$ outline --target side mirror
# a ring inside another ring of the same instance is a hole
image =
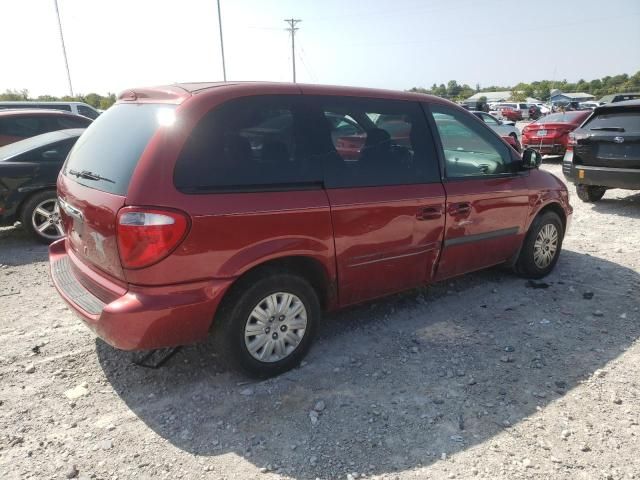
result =
[[[522,156],[522,167],[525,169],[534,169],[539,167],[542,161],[542,155],[538,151],[528,148],[523,151]]]
[[[60,157],[60,153],[56,150],[49,150],[42,153],[42,158],[47,159],[57,159]]]

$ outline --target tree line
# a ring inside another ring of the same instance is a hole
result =
[[[512,100],[517,101],[523,101],[528,97],[533,97],[543,101],[548,101],[552,90],[557,89],[563,92],[582,92],[591,94],[597,99],[609,94],[640,91],[640,70],[633,75],[623,74],[612,76],[607,76],[589,81],[582,79],[576,82],[542,80],[529,83],[520,82],[514,86],[493,86],[481,87],[479,83],[473,88],[466,84],[460,84],[455,80],[450,80],[446,85],[442,83],[438,85],[434,83],[430,88],[420,87],[413,87],[408,91],[430,94],[460,101],[480,92],[499,91],[513,91]],[[49,95],[41,95],[34,98],[30,97],[28,90],[7,90],[0,94],[0,101],[80,101],[102,110],[109,108],[116,100],[115,93],[109,93],[105,96],[95,93],[84,95],[58,97]]]
[[[544,80],[527,83],[521,82],[513,86],[493,86],[482,87],[478,84],[473,88],[466,84],[461,85],[455,80],[451,80],[446,84],[433,84],[430,88],[418,87],[413,87],[409,91],[435,95],[458,101],[463,100],[479,92],[502,91],[513,91],[512,100],[517,101],[523,101],[528,97],[533,97],[543,101],[549,101],[551,91],[557,89],[563,92],[584,92],[592,95],[597,99],[609,94],[640,91],[640,70],[633,75],[623,74],[605,77],[588,81],[581,79],[575,83],[567,82],[567,80],[557,81]]]
[[[74,101],[86,103],[98,109],[105,110],[115,103],[116,99],[116,95],[113,93],[109,93],[105,96],[95,93],[90,93],[86,95],[66,96],[59,97],[50,95],[42,95],[35,97],[31,97],[27,89],[18,90],[8,89],[4,93],[0,93],[0,101],[61,101],[70,102]]]

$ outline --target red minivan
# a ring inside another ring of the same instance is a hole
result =
[[[222,358],[256,376],[274,375],[296,365],[310,347],[321,313],[499,264],[508,264],[525,277],[543,277],[554,268],[572,210],[565,185],[551,174],[538,170],[541,155],[529,149],[520,156],[484,123],[449,101],[421,94],[355,88],[263,83],[203,83],[128,90],[85,131],[70,153],[58,179],[58,192],[66,237],[50,246],[51,275],[59,293],[99,337],[118,349],[140,350],[183,345],[206,339],[211,330]],[[363,137],[356,156],[336,145],[356,131]]]

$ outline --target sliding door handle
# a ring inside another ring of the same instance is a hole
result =
[[[470,203],[466,202],[461,203],[451,204],[448,210],[450,215],[458,216],[461,215],[467,215],[470,213],[472,208]]]
[[[424,207],[419,209],[415,217],[419,220],[424,220],[437,219],[442,216],[442,211],[440,207]]]

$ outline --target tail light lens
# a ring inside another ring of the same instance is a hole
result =
[[[576,145],[577,144],[575,136],[573,133],[570,133],[568,139],[567,149],[573,149]]]
[[[125,207],[118,212],[117,221],[117,239],[119,254],[123,267],[133,269],[142,268],[153,264],[167,257],[179,245],[186,235],[189,225],[189,220],[186,214],[174,211],[161,210],[132,207]]]

